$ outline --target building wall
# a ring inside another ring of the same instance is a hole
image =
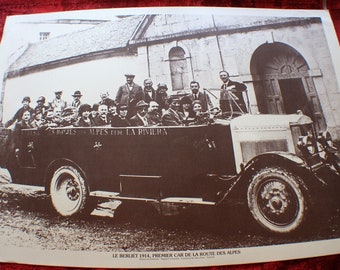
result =
[[[215,89],[220,87],[221,83],[218,74],[219,71],[224,69],[229,71],[232,80],[241,81],[246,83],[251,106],[253,113],[257,113],[258,109],[253,84],[253,77],[251,73],[251,59],[256,49],[263,44],[277,42],[281,42],[290,46],[299,52],[306,61],[309,67],[309,72],[313,80],[323,112],[328,127],[336,137],[340,138],[340,93],[332,60],[325,35],[321,24],[308,24],[310,25],[292,26],[281,28],[266,29],[255,31],[228,34],[176,41],[153,45],[148,47],[149,55],[150,77],[157,81],[161,81],[171,83],[171,79],[168,55],[171,48],[179,46],[186,51],[190,80],[194,79],[200,82],[202,88]]]
[[[29,95],[32,101],[30,106],[35,107],[37,98],[42,95],[45,96],[47,101],[51,101],[54,97],[54,90],[62,90],[63,94],[62,98],[69,102],[72,102],[72,95],[75,90],[79,90],[83,93],[82,101],[91,104],[98,102],[102,91],[109,91],[110,97],[114,99],[119,86],[125,83],[125,79],[124,74],[129,73],[136,73],[135,82],[141,85],[147,76],[146,69],[141,67],[146,67],[145,58],[139,58],[136,56],[119,56],[121,57],[110,58],[76,64],[23,76],[6,80],[4,99],[3,122],[12,117],[18,108],[21,107],[21,103],[23,96]]]
[[[336,136],[340,139],[340,101],[339,86],[335,80],[336,76],[328,46],[321,24],[315,24],[260,29],[254,31],[244,32],[240,31],[216,36],[197,36],[193,38],[180,39],[147,46],[140,46],[135,56],[122,56],[91,61],[46,71],[8,80],[5,87],[4,112],[4,120],[11,116],[20,105],[21,98],[29,92],[34,103],[38,96],[45,95],[48,100],[52,100],[54,90],[63,90],[65,99],[71,101],[71,94],[76,90],[81,90],[84,95],[83,100],[91,104],[99,100],[99,92],[108,91],[113,98],[119,86],[125,82],[124,73],[136,73],[135,83],[142,84],[145,78],[150,77],[153,81],[155,86],[160,82],[168,84],[171,94],[171,80],[169,54],[171,48],[178,46],[184,50],[188,69],[188,81],[195,80],[199,81],[202,88],[215,89],[217,96],[221,83],[218,73],[222,69],[228,70],[233,80],[240,81],[246,83],[253,114],[258,112],[257,103],[253,83],[253,74],[251,74],[251,59],[256,49],[264,43],[281,42],[297,50],[307,62],[310,70],[310,75],[313,79],[327,125]],[[168,31],[176,31],[175,27],[184,27],[168,20]],[[6,104],[14,104],[11,106],[6,108]],[[190,89],[188,84],[186,90]]]

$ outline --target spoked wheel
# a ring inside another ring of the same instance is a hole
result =
[[[82,176],[78,170],[72,166],[62,166],[57,169],[54,174],[51,180],[50,187],[50,192],[52,203],[55,209],[60,215],[65,216],[71,216],[87,212],[94,209],[88,209],[89,203],[89,194],[85,179]]]
[[[248,206],[254,219],[263,227],[268,231],[274,233],[290,233],[301,228],[306,218],[307,210],[307,198],[305,197],[301,179],[299,177],[289,173],[283,169],[278,167],[272,167],[263,169],[257,172],[254,177],[248,188],[248,192],[247,196],[248,202]]]

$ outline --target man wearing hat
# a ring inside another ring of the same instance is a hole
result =
[[[74,99],[71,104],[71,106],[77,108],[77,110],[78,110],[81,104],[82,104],[80,100],[82,96],[81,91],[77,90],[78,91],[75,91],[73,95],[72,95]]]
[[[148,126],[152,125],[152,124],[148,118],[146,116],[148,110],[149,104],[144,101],[145,100],[141,100],[136,104],[136,108],[137,112],[136,115],[131,118],[130,117],[129,123],[130,121],[131,126]]]
[[[182,114],[179,113],[180,104],[180,100],[176,98],[171,97],[168,99],[169,109],[165,111],[162,117],[162,122],[164,126],[178,126],[183,125],[183,118]]]
[[[5,126],[6,128],[10,126],[15,122],[21,121],[22,119],[23,114],[25,111],[29,111],[31,116],[33,116],[34,112],[33,108],[30,107],[29,104],[31,101],[30,97],[27,96],[23,98],[22,102],[22,106],[15,114],[12,118],[5,123]]]
[[[166,100],[168,99],[168,95],[167,92],[168,88],[166,84],[164,83],[159,83],[157,87],[157,89],[155,95],[155,100],[159,105],[159,111],[161,114],[164,110],[168,109],[167,107]]]
[[[48,108],[49,107],[45,105],[45,98],[44,96],[40,96],[37,100],[37,102],[36,100],[37,105],[34,109],[35,113],[37,111],[41,111],[41,112],[43,116],[46,112]]]
[[[128,107],[128,116],[133,116],[136,112],[136,105],[139,101],[144,99],[142,87],[139,85],[134,83],[134,79],[135,75],[133,74],[125,74],[126,79],[126,83],[123,85],[119,87],[115,100],[116,106],[125,105]]]
[[[62,92],[63,91],[55,91],[55,97],[50,104],[50,108],[51,106],[54,110],[57,107],[61,108],[61,110],[64,110],[65,109],[67,105],[66,100],[65,102],[62,98],[61,100]]]

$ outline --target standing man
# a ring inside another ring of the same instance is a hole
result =
[[[229,73],[226,71],[221,71],[219,74],[221,79],[223,83],[221,87],[220,98],[220,108],[222,112],[231,112],[229,111],[236,112],[240,112],[244,113],[248,112],[247,107],[244,100],[243,93],[246,89],[246,85],[242,83],[231,81],[229,78]]]
[[[144,100],[146,103],[150,103],[150,102],[155,100],[155,89],[152,87],[153,83],[151,79],[149,78],[148,78],[144,80]]]
[[[128,116],[130,117],[134,115],[135,115],[136,109],[136,104],[141,100],[143,100],[143,90],[141,86],[137,84],[135,84],[133,80],[134,80],[135,76],[134,74],[125,74],[126,79],[126,83],[123,85],[119,87],[116,97],[115,101],[118,107],[119,106],[124,105],[128,106]]]
[[[71,106],[77,108],[78,111],[81,104],[82,104],[80,100],[82,96],[81,91],[77,90],[78,91],[75,91],[73,95],[72,95],[74,99],[71,104]]]
[[[205,112],[213,108],[212,102],[211,101],[208,95],[204,92],[199,91],[200,87],[199,83],[196,81],[192,81],[190,84],[190,88],[192,92],[189,96],[189,97],[192,103],[195,100],[199,100],[202,106],[202,111]]]
[[[22,102],[22,106],[15,114],[12,118],[5,123],[5,127],[7,128],[13,124],[14,122],[18,122],[22,120],[23,114],[25,111],[29,111],[31,117],[34,113],[33,107],[32,109],[29,105],[29,104],[31,101],[30,97],[27,96],[23,98]]]
[[[62,98],[61,100],[62,92],[63,91],[55,91],[55,97],[50,104],[50,107],[54,109],[57,107],[61,108],[61,112],[62,111],[66,108],[67,104]]]

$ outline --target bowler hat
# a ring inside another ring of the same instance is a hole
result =
[[[147,103],[143,100],[139,101],[136,105],[136,108],[143,107],[147,107],[150,105]]]
[[[31,102],[31,100],[29,96],[25,96],[22,101],[22,102],[27,101],[27,102]]]
[[[72,96],[75,97],[81,97],[82,96],[81,91],[77,90],[77,92],[76,90]]]

